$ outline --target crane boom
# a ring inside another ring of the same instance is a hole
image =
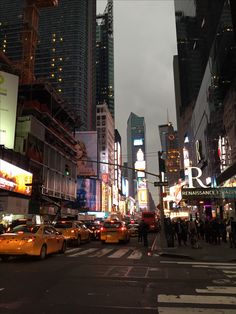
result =
[[[23,21],[22,48],[21,76],[20,81],[21,84],[31,84],[35,80],[34,73],[35,60],[35,56],[38,40],[39,13],[39,9],[47,7],[54,7],[58,5],[58,0],[25,0],[24,17]]]

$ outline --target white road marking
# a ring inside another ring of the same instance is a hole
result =
[[[236,275],[231,275],[227,274],[226,276],[229,278],[236,278]]]
[[[174,264],[193,265],[214,265],[229,266],[236,267],[236,263],[228,263],[212,262],[187,262],[181,261],[183,262],[179,261],[160,261],[160,263]]]
[[[216,265],[217,266],[213,265],[194,265],[191,267],[196,268],[209,268],[213,269],[211,268],[218,269],[236,269],[236,266],[226,266],[228,265],[224,266]]]
[[[184,314],[182,313],[191,314],[200,314],[198,313],[205,314],[235,314],[235,309],[218,309],[200,308],[196,308],[182,307],[184,308],[177,307],[179,308],[173,307],[158,307],[158,313],[161,314]]]
[[[68,254],[69,254],[76,251],[77,252],[83,249],[79,248],[70,248],[72,249],[67,249],[65,253]]]
[[[196,289],[196,292],[199,293],[213,293],[230,294],[236,294],[236,287],[230,286],[207,286],[206,289]]]
[[[0,288],[0,292],[1,291],[5,290],[5,288]]]
[[[89,255],[89,257],[101,257],[107,254],[112,251],[113,251],[113,249],[105,248],[104,248],[100,250],[99,251],[93,254]]]
[[[130,249],[125,248],[124,249],[120,249],[111,255],[108,256],[108,258],[119,258],[125,255],[129,250]]]
[[[89,248],[91,249],[84,250],[84,251],[73,254],[68,255],[68,257],[75,257],[88,254],[93,252],[99,249],[95,248]]]
[[[214,296],[202,295],[204,296],[196,295],[169,295],[162,294],[158,295],[158,302],[161,303],[183,303],[202,304],[211,304],[236,305],[236,299],[235,297],[227,296]]]
[[[142,252],[138,250],[134,250],[128,257],[128,259],[140,259],[142,256]]]
[[[224,270],[224,273],[229,274],[227,273],[232,274],[236,274],[236,271],[232,270]]]

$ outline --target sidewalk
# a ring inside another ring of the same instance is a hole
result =
[[[209,262],[236,262],[236,248],[229,248],[229,242],[227,243],[222,242],[220,245],[215,245],[204,242],[206,241],[199,240],[200,248],[198,249],[191,248],[190,242],[187,243],[187,247],[183,245],[179,247],[177,241],[175,241],[175,247],[167,247],[167,242],[161,247],[160,238],[159,232],[157,235],[157,239],[155,247],[153,249],[153,253],[161,256],[177,258],[185,258],[193,260]]]

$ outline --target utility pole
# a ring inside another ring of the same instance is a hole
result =
[[[160,199],[159,209],[160,211],[160,223],[161,227],[160,234],[160,243],[161,247],[164,247],[165,245],[166,240],[165,235],[165,229],[164,216],[163,197],[163,186],[165,185],[163,181],[164,181],[165,165],[165,161],[166,160],[162,159],[162,152],[160,151],[158,151],[159,172],[159,175],[160,181],[158,185],[160,189],[159,199]],[[163,173],[163,178],[162,176]]]

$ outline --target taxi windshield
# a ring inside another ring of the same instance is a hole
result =
[[[121,222],[105,222],[103,226],[105,227],[103,228],[118,228],[122,227],[122,226]]]
[[[15,227],[9,231],[7,232],[10,233],[35,233],[39,230],[40,226],[30,226],[24,225],[20,225]]]
[[[72,222],[65,221],[67,222],[58,222],[53,226],[56,228],[66,229],[67,228],[72,228]]]

